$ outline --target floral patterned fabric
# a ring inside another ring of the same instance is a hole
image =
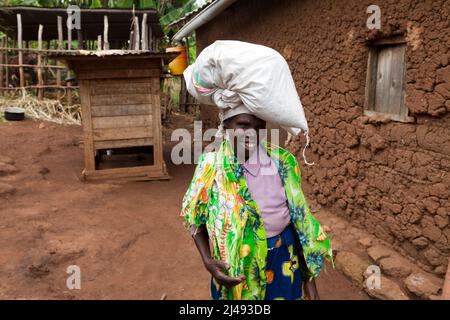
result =
[[[183,199],[181,215],[184,219],[186,227],[206,225],[210,239],[213,245],[213,257],[226,262],[229,266],[228,275],[235,277],[244,274],[247,280],[230,289],[223,287],[220,292],[223,300],[259,300],[264,299],[267,282],[266,276],[267,242],[264,226],[257,204],[252,199],[246,184],[242,165],[237,161],[229,141],[224,140],[218,152],[209,152],[201,155],[192,180]],[[332,254],[330,240],[318,222],[311,213],[301,187],[301,176],[299,167],[295,158],[292,154],[278,146],[270,144],[266,141],[261,141],[262,145],[277,167],[284,186],[293,225],[302,247],[307,267],[308,278],[317,277],[320,273],[324,258],[332,261]]]

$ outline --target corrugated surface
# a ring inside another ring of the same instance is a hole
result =
[[[186,22],[189,20],[213,2],[217,0],[209,0],[202,6],[190,12],[185,14],[185,15],[169,24],[168,26],[171,27],[186,21]]]
[[[64,37],[66,37],[66,28],[67,8],[48,8],[38,7],[16,6],[6,7],[4,6],[0,8],[0,30],[9,32],[11,36],[17,33],[17,21],[16,14],[21,14],[23,27],[23,40],[37,40],[39,23],[44,25],[43,40],[58,39],[57,24],[57,16],[61,16],[63,19]],[[131,20],[133,13],[132,9],[83,9],[81,11],[81,27],[84,31],[83,36],[84,40],[96,40],[98,35],[103,34],[103,19],[104,15],[108,15],[109,27],[109,41],[118,40],[123,41],[129,39]],[[156,11],[151,9],[144,9],[140,10],[136,9],[135,14],[141,23],[144,12],[147,14],[147,22],[151,27],[153,35],[158,38],[164,37],[159,21],[159,17]],[[75,38],[76,33],[75,30],[73,33]]]

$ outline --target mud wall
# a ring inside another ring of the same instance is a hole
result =
[[[450,256],[450,228],[449,224],[450,206],[450,51],[450,1],[428,0],[424,1],[390,0],[377,3],[381,9],[381,28],[378,32],[366,28],[366,9],[373,1],[328,0],[320,1],[311,0],[297,1],[241,0],[232,5],[218,17],[197,31],[199,50],[218,39],[242,40],[270,46],[282,53],[290,65],[310,126],[311,148],[307,151],[308,161],[315,161],[315,166],[305,166],[301,160],[300,147],[306,142],[299,136],[289,147],[297,156],[301,165],[305,191],[309,198],[389,243],[403,253],[415,259],[420,266],[441,276],[445,273],[446,257]],[[414,124],[375,120],[363,115],[367,61],[369,49],[367,40],[395,36],[404,36],[407,42],[406,57],[406,104],[415,120]],[[202,107],[202,118],[210,127],[217,124],[217,115],[211,107]]]

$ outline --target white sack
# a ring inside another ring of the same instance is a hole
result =
[[[184,72],[187,89],[201,104],[214,105],[222,109],[235,107],[243,103],[251,112],[261,119],[278,124],[294,135],[298,134],[301,130],[307,131],[308,127],[303,108],[296,90],[294,82],[288,65],[284,58],[276,51],[268,47],[239,41],[216,41],[201,52],[194,64],[189,66]]]

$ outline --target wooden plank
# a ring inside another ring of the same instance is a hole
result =
[[[158,77],[162,72],[158,69],[153,69],[151,68],[147,69],[140,67],[142,68],[136,69],[129,68],[125,69],[111,69],[113,70],[92,69],[92,67],[90,71],[80,71],[77,69],[75,69],[78,74],[78,79],[95,79],[118,78],[135,78],[154,77]]]
[[[392,54],[391,67],[391,76],[389,90],[389,98],[388,113],[400,115],[402,111],[403,99],[404,91],[403,93],[404,84],[405,52],[405,48],[402,44],[402,46],[396,46],[391,48]]]
[[[374,100],[376,88],[377,70],[377,49],[372,47],[373,48],[369,48],[367,68],[366,71],[366,75],[365,98],[365,103],[364,101],[365,110],[374,110]]]
[[[153,113],[153,133],[155,142],[154,145],[154,163],[156,167],[163,167],[163,161],[162,138],[161,120],[160,109],[160,98],[159,94],[150,95],[152,99]],[[159,88],[159,79],[153,79],[153,86]]]
[[[152,114],[151,104],[129,104],[127,105],[123,104],[121,105],[100,105],[91,107],[92,116],[96,117],[109,116],[116,116],[137,115],[145,115]]]
[[[17,34],[18,44],[18,48],[21,49],[23,44],[22,41],[22,23],[21,14],[17,14],[17,30],[18,36]],[[20,87],[24,87],[25,85],[24,70],[22,66],[20,66],[19,69],[19,79]],[[21,65],[23,64],[23,52],[19,50],[18,57],[18,64]]]
[[[387,45],[400,44],[405,44],[406,42],[405,38],[403,35],[399,35],[397,36],[381,39],[376,39],[372,41],[370,41],[371,44],[375,46]]]
[[[108,149],[117,148],[132,147],[147,146],[151,146],[155,143],[153,138],[141,138],[139,139],[138,139],[116,140],[94,141],[94,146],[96,150],[101,149]]]
[[[368,116],[373,119],[375,119],[381,122],[383,122],[387,119],[389,119],[400,122],[409,123],[416,123],[416,121],[414,117],[392,114],[380,113],[375,111],[369,110],[364,110],[364,115]]]
[[[96,117],[92,118],[93,129],[103,129],[118,128],[137,127],[150,126],[152,123],[152,115],[135,115],[131,116],[123,116],[101,117]]]
[[[114,169],[94,170],[96,171],[84,170],[83,175],[86,180],[111,179],[133,179],[138,177],[147,178],[143,180],[152,180],[169,179],[171,178],[164,169],[158,168],[154,166],[139,166],[141,167],[118,168]]]
[[[110,79],[92,80],[91,83],[91,87],[94,88],[98,86],[100,86],[119,85],[123,86],[125,84],[138,84],[136,85],[148,84],[150,87],[152,83],[149,78],[137,78],[132,80],[116,79]]]
[[[115,82],[109,82],[105,83],[102,81],[98,81],[97,83],[92,85],[91,90],[91,94],[94,96],[104,95],[108,95],[115,94],[113,95],[128,94],[128,95],[135,94],[148,94],[152,93],[152,89],[151,85],[147,82],[139,83],[134,81],[130,83],[130,82],[119,81]]]
[[[139,23],[139,19],[136,15],[134,18],[134,50],[140,50],[140,38]]]
[[[382,48],[378,53],[377,74],[377,78],[375,98],[375,111],[379,112],[388,113],[389,111],[389,90],[391,79],[392,51],[386,48]]]
[[[42,63],[42,57],[41,53],[38,53],[37,68],[38,66],[37,71],[38,85],[41,86],[43,85],[42,68],[41,69]],[[38,49],[42,49],[42,41],[43,29],[43,25],[40,24],[38,30]],[[38,88],[38,100],[42,100],[44,92],[43,88]]]
[[[99,51],[103,50],[102,49],[102,37],[103,36],[99,35],[97,37],[97,43],[96,41],[97,47],[95,48]]]
[[[118,129],[114,128],[106,129],[93,129],[93,138],[95,141],[116,140],[132,139],[141,138],[149,138],[153,136],[152,128],[147,126],[146,127],[142,127],[122,128]]]
[[[0,51],[0,87],[3,87],[4,85],[4,68],[1,64],[5,63],[4,62],[4,52],[2,51]],[[1,47],[5,47],[7,43],[7,38],[5,35],[1,40]]]
[[[109,50],[108,30],[109,29],[108,20],[108,16],[106,15],[104,15],[104,23],[103,40],[104,38],[103,50]]]
[[[73,28],[69,27],[69,23],[66,22],[67,30],[67,50],[71,50],[72,48],[72,29]],[[70,81],[66,83],[67,87],[67,103],[70,107],[72,104],[72,92],[71,87],[72,85]],[[72,78],[71,71],[69,68],[67,71],[67,78]],[[68,22],[70,18],[68,15],[67,19]]]
[[[112,94],[108,95],[92,95],[91,102],[92,106],[107,105],[115,105],[144,104],[148,104],[152,103],[151,95],[147,94],[135,94],[131,95],[127,94]]]
[[[84,136],[84,152],[85,170],[95,170],[95,152],[93,144],[92,125],[91,113],[90,106],[89,80],[80,80],[80,96],[82,112],[82,121]]]
[[[4,85],[5,87],[9,87],[9,68],[7,67],[5,71],[5,81]],[[8,51],[5,51],[4,55],[5,63],[8,63],[9,59],[9,55]],[[6,42],[5,47],[9,46],[8,45],[8,35],[6,35]]]
[[[144,13],[143,16],[142,24],[141,29],[141,33],[142,33],[141,37],[142,47],[141,45],[142,50],[147,50],[148,48],[148,40],[147,33],[148,29],[147,22],[147,13]]]
[[[62,51],[63,47],[63,35],[62,18],[61,16],[57,16],[57,26],[58,34],[57,49]],[[56,73],[56,85],[61,86],[61,70],[57,68]],[[57,100],[60,100],[61,96],[61,94],[60,90],[57,90]],[[59,65],[62,63],[59,61],[57,61],[57,65]]]
[[[129,56],[125,57],[121,60],[114,59],[115,56],[110,57],[103,57],[100,61],[98,57],[97,60],[92,60],[88,57],[84,60],[76,62],[77,71],[83,72],[88,71],[92,71],[93,65],[97,71],[97,69],[106,70],[129,69],[143,69],[141,68],[149,69],[153,68],[160,69],[160,59],[156,58],[148,59],[141,59],[142,61],[137,60],[133,59]]]

